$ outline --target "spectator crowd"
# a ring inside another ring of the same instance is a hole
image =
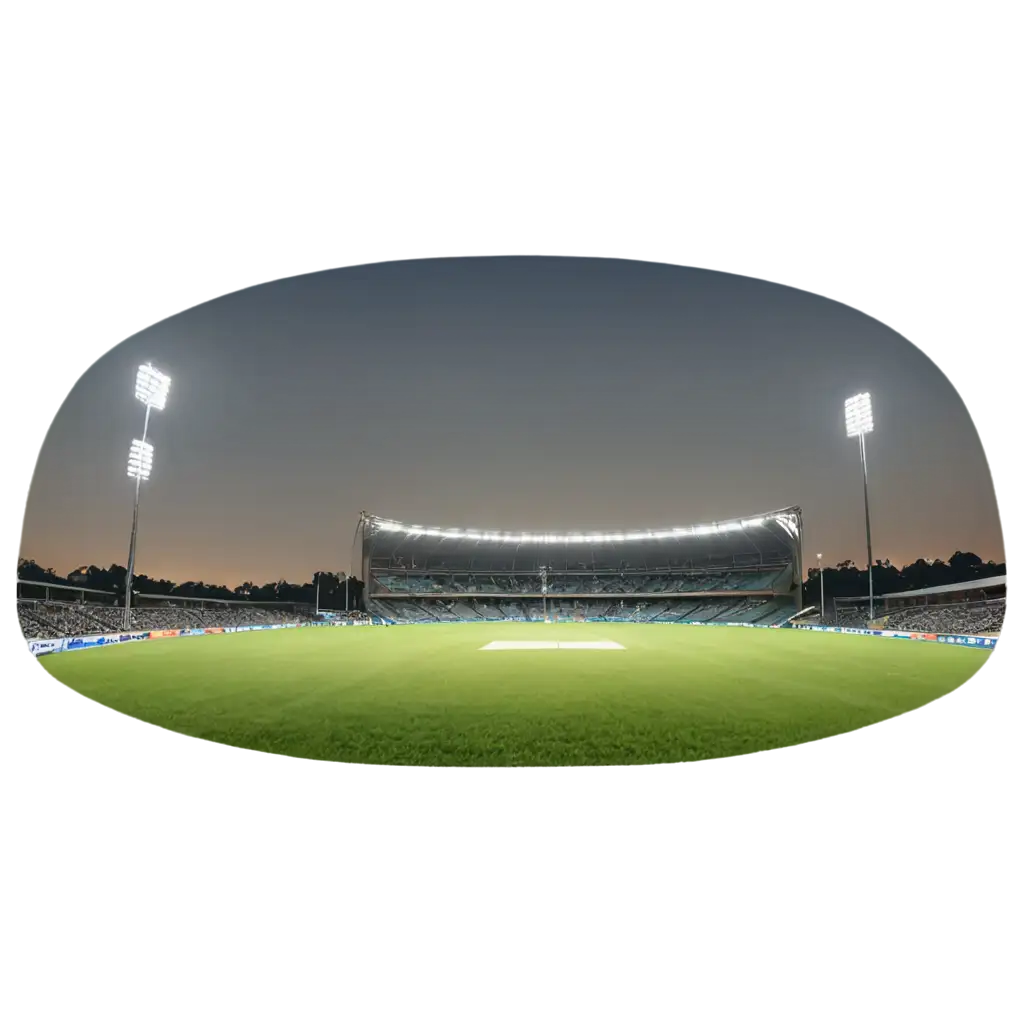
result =
[[[272,625],[311,621],[313,617],[309,612],[262,608],[244,605],[223,605],[210,604],[199,607],[171,606],[137,608],[132,610],[132,631],[151,631],[202,628],[222,628],[246,625]],[[94,605],[82,602],[18,601],[18,617],[25,639],[50,639],[120,632],[123,628],[123,610],[112,606]]]
[[[567,600],[554,597],[545,602],[540,599],[523,599],[515,601],[505,599],[483,600],[470,597],[460,600],[417,600],[371,598],[373,610],[387,620],[398,622],[496,621],[509,620],[543,621],[545,616],[560,621],[576,621],[612,619],[640,622],[719,622],[779,625],[793,615],[792,602],[759,597],[741,598],[669,599],[639,602],[633,599],[600,600]]]
[[[1001,632],[1005,610],[1005,600],[983,602],[962,602],[940,606],[925,605],[902,608],[876,617],[876,621],[881,620],[886,629],[901,631],[971,635]],[[849,628],[868,628],[867,610],[863,608],[838,609],[834,625]],[[811,623],[811,618],[800,620]]]
[[[788,568],[775,568],[767,571],[732,572],[639,573],[611,572],[591,575],[584,573],[552,573],[545,577],[538,574],[509,575],[480,573],[399,575],[378,571],[374,573],[372,591],[374,596],[411,593],[426,596],[445,594],[540,594],[546,590],[550,594],[606,594],[613,595],[667,593],[690,593],[708,590],[766,590],[786,587],[791,573]]]

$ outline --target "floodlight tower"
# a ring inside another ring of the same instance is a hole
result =
[[[126,631],[131,629],[131,600],[135,558],[141,482],[149,479],[153,461],[153,446],[146,441],[151,410],[164,410],[171,381],[169,377],[147,363],[139,367],[135,385],[135,398],[144,403],[146,408],[142,438],[133,440],[128,460],[127,475],[135,480],[133,519],[126,579],[124,625]]]
[[[867,554],[868,566],[869,604],[869,622],[874,620],[874,596],[873,592],[872,555],[866,460],[865,435],[873,431],[873,419],[870,393],[862,393],[845,400],[845,414],[847,437],[858,437],[863,477]]]
[[[548,615],[547,600],[548,587],[547,578],[547,574],[551,567],[542,564],[539,569],[542,585],[542,600],[543,618],[545,622],[549,621]]]
[[[821,590],[820,607],[820,613],[819,617],[822,624],[824,624],[825,618],[825,606],[824,585],[824,581],[821,561],[822,557],[822,553],[817,553],[820,586]]]

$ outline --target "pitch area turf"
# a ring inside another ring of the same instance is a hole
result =
[[[803,631],[624,624],[520,624],[498,623],[365,628],[294,629],[147,641],[42,657],[39,661],[54,677],[87,697],[138,719],[210,741],[299,757],[391,765],[498,766],[632,764],[686,761],[735,755],[809,741],[852,730],[912,710],[957,688],[985,663],[987,652],[930,643]],[[625,650],[478,650],[493,640],[616,641]]]

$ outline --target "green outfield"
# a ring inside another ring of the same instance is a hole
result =
[[[41,664],[55,677],[83,695],[138,719],[202,739],[296,757],[394,765],[471,766],[599,765],[674,762],[730,756],[809,741],[856,729],[912,710],[953,690],[979,670],[988,653],[932,643],[802,631],[625,624],[534,624],[499,623],[375,628],[294,629],[147,641],[42,657]],[[493,642],[585,643],[602,641],[618,644],[622,649],[479,649]]]

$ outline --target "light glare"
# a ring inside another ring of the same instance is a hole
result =
[[[127,476],[143,480],[148,480],[151,472],[153,461],[153,445],[135,438],[132,443],[130,450],[127,469]]]
[[[147,363],[139,367],[135,387],[135,397],[149,407],[162,411],[165,407],[171,381],[170,377],[155,369],[152,365]]]
[[[862,393],[845,400],[845,414],[847,437],[853,437],[872,432],[873,424],[871,397],[869,393]]]
[[[370,517],[380,531],[405,533],[408,537],[435,537],[447,540],[466,540],[516,544],[568,545],[637,542],[648,540],[671,540],[692,536],[705,536],[738,531],[765,528],[771,524],[777,524],[794,537],[799,532],[795,517],[787,511],[763,516],[688,527],[674,527],[669,529],[606,533],[541,534],[484,532],[477,530],[406,525],[396,521]]]

